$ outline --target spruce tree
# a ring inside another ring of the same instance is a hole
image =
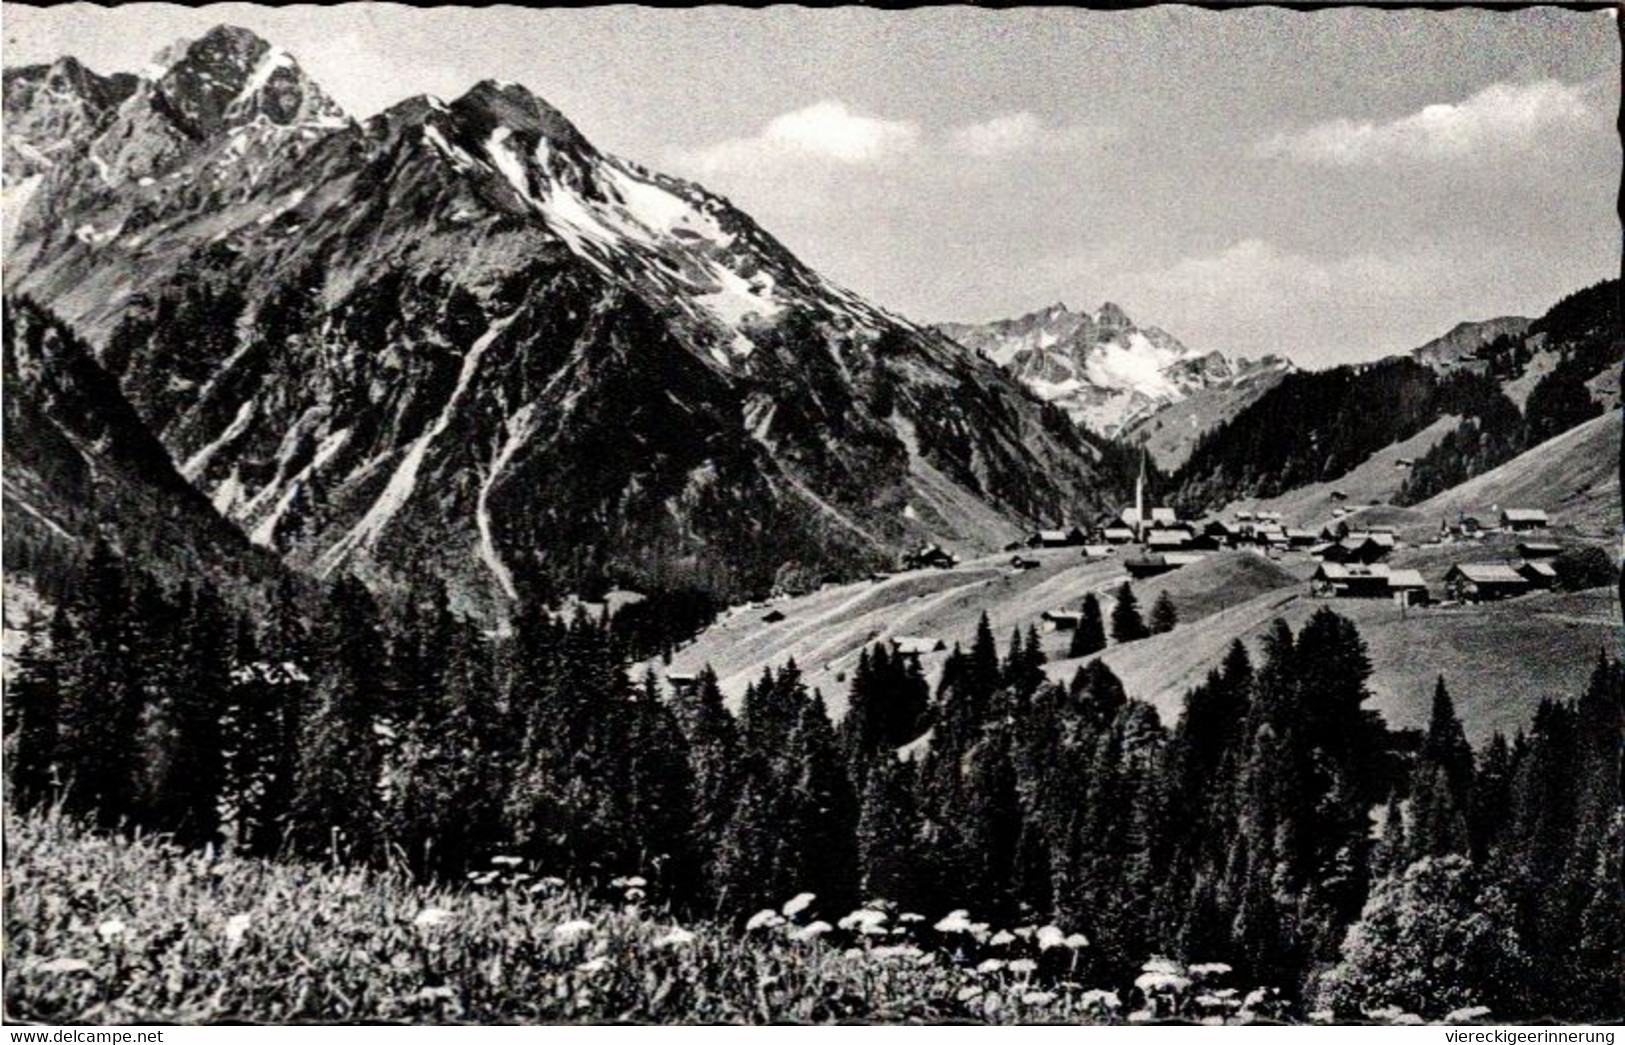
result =
[[[1113,640],[1120,643],[1134,641],[1147,637],[1150,633],[1142,619],[1138,607],[1138,603],[1129,582],[1124,581],[1117,590],[1111,616]]]
[[[1099,602],[1095,594],[1091,592],[1083,600],[1079,625],[1072,635],[1067,656],[1072,659],[1088,656],[1105,648],[1107,643]]]
[[[1178,615],[1174,604],[1166,589],[1160,591],[1152,609],[1149,628],[1151,634],[1160,634],[1172,631],[1178,623]]]
[[[54,789],[61,693],[57,660],[67,624],[67,614],[59,609],[52,614],[50,621],[31,613],[22,624],[24,639],[14,661],[14,672],[6,691],[5,711],[7,735],[11,742],[7,745],[6,758],[12,802],[19,811],[26,811],[49,799]]]

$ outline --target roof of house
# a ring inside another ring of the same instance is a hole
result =
[[[1373,578],[1388,578],[1391,574],[1390,568],[1382,564],[1369,564],[1324,562],[1318,567],[1315,575],[1315,579],[1334,580],[1366,579]]]
[[[1505,519],[1512,522],[1546,522],[1547,514],[1543,509],[1509,508],[1504,510],[1502,514]]]
[[[1388,572],[1388,583],[1390,588],[1400,589],[1407,588],[1425,588],[1426,584],[1420,572],[1414,569],[1397,569]]]
[[[1540,561],[1525,562],[1520,569],[1548,578],[1554,579],[1558,576],[1555,567],[1550,563]]]
[[[1139,511],[1133,507],[1125,507],[1121,512],[1119,516],[1122,522],[1129,525],[1133,525],[1141,521]]]
[[[1126,527],[1107,527],[1102,531],[1105,536],[1110,537],[1118,537],[1133,538],[1133,531]]]
[[[1176,530],[1167,530],[1153,531],[1147,534],[1147,543],[1152,546],[1177,546],[1185,544],[1192,538],[1187,531],[1174,529]]]
[[[946,647],[941,639],[929,637],[909,636],[894,637],[891,641],[897,653],[916,654],[943,651]]]
[[[1526,579],[1510,566],[1503,564],[1484,564],[1466,563],[1453,566],[1450,572],[1451,575],[1459,574],[1466,579],[1475,583],[1502,583],[1519,584],[1526,583]]]
[[[1311,540],[1317,536],[1314,532],[1306,529],[1289,527],[1284,531],[1288,539]]]
[[[1151,510],[1151,519],[1155,522],[1173,522],[1177,520],[1177,516],[1174,508],[1164,507],[1153,507]]]
[[[1049,610],[1042,613],[1041,618],[1045,620],[1081,620],[1082,616],[1082,612],[1070,611]]]
[[[1111,548],[1106,545],[1092,544],[1083,546],[1083,553],[1091,557],[1100,556],[1111,554]]]
[[[1172,552],[1159,556],[1166,564],[1178,566],[1191,564],[1201,561],[1205,556],[1197,553],[1181,552]]]
[[[1521,550],[1527,551],[1548,552],[1556,553],[1562,550],[1560,545],[1554,542],[1544,542],[1529,541],[1525,542],[1521,542],[1516,546]]]
[[[1035,532],[1034,536],[1043,541],[1064,541],[1068,539],[1072,531],[1061,529],[1041,529]]]

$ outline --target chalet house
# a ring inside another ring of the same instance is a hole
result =
[[[1556,586],[1558,578],[1556,570],[1550,562],[1538,561],[1525,561],[1516,571],[1528,581],[1530,588],[1534,590],[1548,590]]]
[[[945,651],[947,647],[941,639],[929,637],[903,636],[890,639],[896,657],[918,661],[921,656],[925,654]]]
[[[1392,535],[1366,534],[1351,534],[1341,541],[1326,548],[1321,554],[1322,561],[1341,563],[1376,563],[1388,557],[1394,546]]]
[[[1114,548],[1108,545],[1100,544],[1088,544],[1083,547],[1082,551],[1082,555],[1085,559],[1094,560],[1102,559],[1114,553]]]
[[[1254,518],[1254,514],[1250,511],[1238,511],[1236,514],[1236,518],[1238,522],[1251,522]]]
[[[1176,565],[1169,562],[1167,555],[1146,555],[1126,560],[1124,564],[1129,574],[1137,579],[1155,576],[1176,569]]]
[[[1084,545],[1086,538],[1082,531],[1075,527],[1067,529],[1041,529],[1029,536],[1026,543],[1029,548],[1051,548]]]
[[[1202,532],[1203,536],[1211,537],[1223,543],[1233,542],[1239,533],[1239,529],[1221,520],[1214,519],[1204,524]]]
[[[1529,581],[1512,567],[1502,564],[1456,564],[1445,576],[1445,585],[1450,598],[1466,602],[1487,601],[1521,595],[1529,591]]]
[[[1151,511],[1151,525],[1156,528],[1171,528],[1180,525],[1174,509],[1167,507],[1153,507]]]
[[[1136,508],[1131,506],[1123,508],[1119,516],[1119,520],[1122,526],[1131,529],[1137,528],[1141,522],[1140,511]]]
[[[1013,569],[1024,571],[1037,568],[1040,564],[1035,560],[1029,559],[1025,559],[1019,555],[1011,557],[1010,565]]]
[[[1337,501],[1345,501],[1348,499],[1348,495],[1343,490],[1333,490],[1330,495],[1332,500]]]
[[[1396,468],[1406,469],[1411,468],[1413,463],[1411,459],[1402,457],[1396,459],[1395,464]]]
[[[1555,543],[1545,542],[1520,542],[1517,546],[1518,553],[1526,560],[1533,560],[1553,558],[1561,553],[1561,546]]]
[[[1040,616],[1044,623],[1045,630],[1058,632],[1069,631],[1076,631],[1081,624],[1082,614],[1078,612],[1058,611],[1046,611]]]
[[[690,673],[667,672],[666,681],[671,687],[676,696],[690,696],[698,692],[699,680],[697,675]]]
[[[1288,542],[1293,547],[1306,547],[1314,545],[1317,541],[1317,535],[1308,530],[1299,528],[1287,528],[1284,532]]]
[[[1358,598],[1387,598],[1391,593],[1389,568],[1382,564],[1342,563],[1327,561],[1318,567],[1310,582],[1311,595],[1319,597]]]
[[[932,567],[937,568],[951,568],[957,564],[957,557],[952,555],[935,543],[931,543],[905,556],[904,564],[906,568],[915,569]]]
[[[1190,530],[1182,529],[1161,529],[1149,531],[1146,535],[1146,547],[1159,551],[1180,550],[1187,548],[1192,540],[1192,535]]]
[[[1390,569],[1388,573],[1388,583],[1389,591],[1395,602],[1404,605],[1426,605],[1430,600],[1430,594],[1421,573],[1414,569]]]
[[[1549,525],[1546,512],[1540,509],[1508,508],[1501,513],[1500,524],[1503,529],[1521,532],[1545,528]]]
[[[1125,544],[1132,543],[1134,539],[1134,532],[1130,527],[1107,527],[1101,533],[1102,540],[1110,544]]]

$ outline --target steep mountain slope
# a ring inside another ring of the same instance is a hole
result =
[[[1606,539],[1617,534],[1621,516],[1620,468],[1622,424],[1618,411],[1611,411],[1535,446],[1507,462],[1413,507],[1415,511],[1432,518],[1454,518],[1458,512],[1480,512],[1503,507],[1538,507],[1547,511],[1554,525],[1564,530]]]
[[[344,119],[288,56],[242,30],[221,28],[158,63],[88,144],[29,143],[61,157],[32,191],[7,260],[17,286],[51,304],[83,331],[186,473],[257,542],[322,575],[346,568],[384,585],[435,576],[477,608],[614,580],[637,584],[689,578],[729,591],[763,590],[785,563],[838,572],[888,562],[904,545],[928,536],[968,548],[993,546],[1021,527],[1094,507],[1093,450],[1058,413],[1047,411],[994,365],[827,282],[721,197],[600,152],[562,115],[518,85],[486,81],[453,102],[413,97],[361,125]]]
[[[275,559],[250,545],[180,474],[105,372],[71,332],[30,301],[6,301],[3,334],[4,427],[3,466],[7,583],[25,574],[48,594],[63,581],[97,537],[104,537],[162,577],[195,582],[206,578],[231,587],[274,574]]]
[[[1522,336],[1534,321],[1526,317],[1507,316],[1481,321],[1467,321],[1458,324],[1445,334],[1413,350],[1412,357],[1438,371],[1446,372],[1462,365],[1463,361],[1478,359],[1480,350],[1502,338]]]
[[[1191,391],[1185,397],[1163,405],[1152,413],[1129,423],[1118,435],[1124,442],[1142,444],[1159,466],[1167,471],[1176,470],[1189,456],[1200,438],[1235,416],[1262,397],[1294,369],[1289,361],[1270,356],[1257,360],[1244,359],[1234,362],[1231,376]]]
[[[1247,371],[1256,374],[1290,366],[1274,356],[1257,362],[1233,363],[1217,352],[1202,353],[1189,349],[1159,327],[1139,328],[1118,305],[1108,302],[1095,312],[1072,312],[1062,302],[1020,317],[981,324],[945,323],[937,326],[947,336],[989,358],[1020,378],[1041,397],[1064,408],[1078,422],[1101,434],[1114,435],[1170,403],[1178,402],[1204,389],[1235,385]]]

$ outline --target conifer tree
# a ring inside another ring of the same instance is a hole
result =
[[[1151,634],[1162,634],[1173,630],[1178,622],[1177,609],[1165,588],[1159,594],[1153,605],[1150,620],[1149,629]]]
[[[22,624],[24,639],[14,661],[14,673],[6,690],[5,713],[8,739],[6,755],[11,799],[18,810],[26,812],[50,797],[55,785],[54,765],[57,754],[61,688],[56,656],[66,640],[67,614],[59,608],[49,620],[31,613]]]
[[[1141,617],[1135,595],[1129,582],[1124,581],[1117,590],[1111,617],[1113,640],[1120,643],[1134,641],[1147,637],[1150,633]]]
[[[1091,592],[1083,600],[1079,625],[1072,635],[1067,656],[1072,659],[1088,656],[1105,648],[1107,643],[1099,602],[1095,594]]]

